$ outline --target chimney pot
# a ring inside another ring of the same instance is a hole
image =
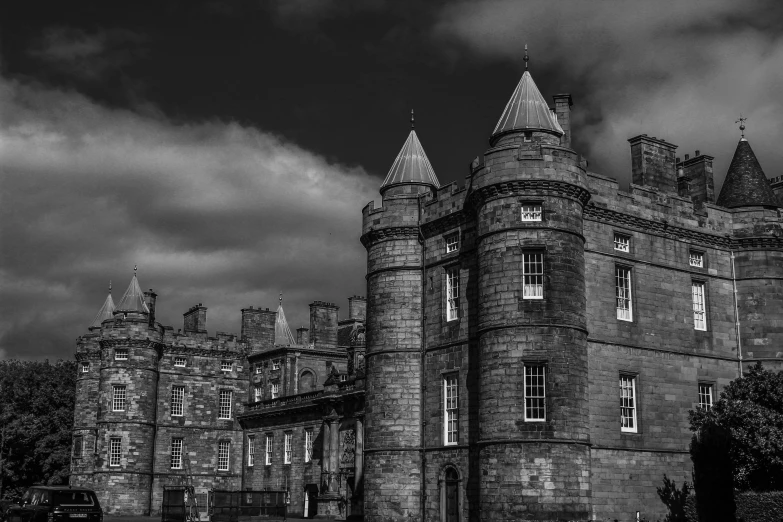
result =
[[[690,157],[689,154],[685,154],[685,160],[687,161],[689,158]]]
[[[698,150],[695,151],[695,156],[699,156],[700,155],[700,151]]]

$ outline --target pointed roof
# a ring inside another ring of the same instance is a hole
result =
[[[110,290],[103,304],[95,318],[89,327],[90,328],[99,328],[104,320],[112,318],[115,307]]]
[[[724,183],[717,201],[717,205],[729,208],[733,208],[749,206],[779,206],[777,199],[771,188],[770,184],[761,167],[747,140],[743,138],[739,142],[728,170]]]
[[[562,136],[564,132],[557,120],[556,116],[538,89],[527,69],[523,74],[492,133],[491,138],[513,131],[526,130],[540,130],[549,131]]]
[[[296,343],[288,324],[283,310],[282,303],[280,303],[277,310],[277,315],[275,325],[275,339],[274,344],[277,345],[288,346],[295,345]]]
[[[144,299],[143,293],[139,285],[135,271],[133,277],[128,288],[124,294],[116,308],[116,311],[127,312],[149,313],[149,310]]]
[[[430,185],[439,189],[440,185],[428,158],[413,128],[410,133],[401,150],[395,160],[380,189],[393,185],[410,183]]]

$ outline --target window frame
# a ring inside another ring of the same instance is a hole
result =
[[[443,235],[444,242],[444,246],[445,254],[448,254],[459,251],[461,246],[461,235],[459,230]]]
[[[276,399],[280,397],[279,386],[279,382],[274,382],[270,383],[270,398],[272,399]]]
[[[527,249],[522,251],[521,272],[522,270],[522,300],[544,300],[546,275],[545,262],[545,249]],[[536,267],[540,266],[540,272],[528,272],[529,267]],[[536,289],[532,293],[528,294],[530,288]],[[540,256],[540,260],[535,259],[533,256]],[[539,295],[535,295],[538,289],[540,289]],[[530,277],[530,283],[527,282]]]
[[[639,433],[638,411],[639,407],[637,388],[637,375],[629,373],[620,373],[619,378],[621,414],[621,433]],[[624,401],[627,397],[623,395],[624,390],[623,383],[624,379],[629,380],[631,385],[624,389],[630,389],[632,405],[630,406],[625,405]],[[623,426],[626,418],[632,419],[633,426]],[[632,410],[632,417],[624,416],[624,410]]]
[[[543,221],[543,202],[532,201],[530,202],[520,202],[520,221],[526,223],[537,223]]]
[[[221,372],[232,372],[233,370],[233,361],[225,360],[221,360],[221,369],[220,367]]]
[[[628,254],[632,254],[632,235],[623,232],[613,231],[613,251]],[[618,244],[622,246],[624,242],[621,240],[625,240],[624,244],[625,248],[618,248]]]
[[[698,382],[697,395],[697,408],[702,409],[706,411],[710,411],[713,407],[715,402],[715,387],[713,383],[705,382]],[[710,402],[706,403],[702,402],[702,388],[706,388],[709,392],[707,396]]]
[[[547,407],[547,387],[546,382],[548,373],[546,364],[541,362],[525,362],[523,366],[524,408],[524,422],[546,422],[548,410]],[[532,410],[538,410],[543,409],[543,417],[533,417],[528,415],[528,409]],[[539,388],[543,388],[543,395],[536,395],[528,394],[528,389]],[[532,369],[541,370],[541,375],[533,375]],[[541,378],[540,386],[538,383],[533,384],[533,379]],[[533,406],[533,401],[541,401],[540,405]],[[528,380],[529,376],[531,380],[529,385]],[[529,407],[528,403],[529,399],[531,402]],[[532,371],[529,375],[529,369]]]
[[[75,435],[73,439],[72,458],[79,459],[83,458],[84,454],[84,436],[80,434],[81,435]]]
[[[120,385],[112,384],[112,412],[122,412],[127,411],[127,385]],[[119,392],[121,392],[121,397],[119,396]],[[122,405],[118,408],[118,404]]]
[[[80,373],[84,374],[85,373],[89,373],[90,369],[90,363],[88,362],[82,362],[81,365],[80,369]]]
[[[263,385],[259,384],[255,385],[254,384],[253,394],[254,392],[253,398],[254,396],[254,402],[259,402],[263,400]]]
[[[219,412],[218,420],[231,420],[233,411],[233,390],[219,390]],[[228,398],[227,402],[227,416],[223,413],[226,411],[224,408],[224,394],[227,394]]]
[[[454,446],[459,444],[459,372],[454,371],[442,375],[442,401],[443,423],[442,437],[444,446]]]
[[[634,321],[633,297],[634,293],[633,288],[633,267],[625,265],[615,264],[615,299],[616,319],[621,321],[630,322]],[[627,291],[623,297],[619,296],[619,291],[622,287],[618,284],[620,280],[620,271],[626,272],[627,278],[622,279],[628,283],[624,287]],[[620,308],[620,298],[627,302],[627,308]],[[621,310],[627,311],[627,318],[621,316]]]
[[[248,435],[248,456],[247,467],[254,467],[255,442],[255,435]]]
[[[304,431],[305,435],[304,440],[305,449],[304,456],[304,462],[309,464],[312,460],[313,451],[314,429],[312,428],[306,428]]]
[[[218,443],[217,468],[217,471],[221,472],[226,472],[230,471],[230,456],[231,442],[228,440],[219,440]],[[224,467],[220,467],[223,462],[225,463]],[[225,456],[222,456],[224,452]]]
[[[183,463],[184,441],[183,437],[172,437],[170,447],[170,469],[180,470],[183,469]],[[178,455],[176,454],[178,449]],[[175,462],[175,458],[177,459]]]
[[[109,467],[117,467],[121,466],[122,450],[122,437],[110,437],[109,442]],[[115,453],[115,447],[117,451]]]
[[[289,431],[284,433],[284,447],[283,458],[284,456],[283,464],[291,464],[293,455],[293,433]]]
[[[272,361],[272,370],[280,370],[281,368],[281,360],[279,359],[275,359],[273,360]]]
[[[694,330],[699,331],[707,331],[708,327],[707,315],[707,286],[706,281],[700,280],[691,280],[691,291],[694,327]],[[700,302],[697,302],[697,298],[700,298]],[[701,308],[701,310],[697,310],[697,306]],[[699,318],[699,314],[701,314],[701,318]]]
[[[451,265],[444,267],[445,293],[445,312],[446,322],[454,321],[459,319],[460,295],[460,265]]]
[[[255,368],[255,374],[258,375],[262,374],[263,372],[263,367],[261,364],[257,364]]]
[[[179,385],[172,385],[171,391],[170,410],[170,417],[180,417],[184,416],[184,408],[185,386]],[[175,406],[178,406],[178,413],[175,412]],[[180,396],[177,392],[181,392]]]
[[[274,438],[273,434],[266,434],[265,445],[265,466],[272,466],[273,452],[273,446]]]
[[[705,264],[705,252],[693,249],[689,249],[688,257],[688,261],[689,267],[701,269],[706,268]],[[699,261],[699,264],[694,264],[694,259],[698,257]]]
[[[114,351],[114,360],[117,361],[127,361],[129,358],[129,349],[127,348],[115,348]]]
[[[187,358],[183,356],[175,356],[174,361],[174,367],[186,367],[187,365]]]

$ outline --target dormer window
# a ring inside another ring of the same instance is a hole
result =
[[[444,237],[445,243],[445,252],[448,253],[454,252],[459,249],[459,245],[460,239],[459,232],[449,234]]]
[[[523,134],[523,142],[532,142],[532,131],[524,131]]]

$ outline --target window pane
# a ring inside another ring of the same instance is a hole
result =
[[[232,392],[227,390],[221,390],[219,397],[219,419],[231,419],[232,397]]]
[[[695,267],[703,268],[704,264],[704,257],[703,253],[690,251],[689,256],[689,265]]]
[[[697,330],[706,330],[705,298],[704,297],[704,283],[700,282],[692,282],[692,296],[694,319],[694,328]]]
[[[614,234],[614,248],[615,250],[628,253],[630,250],[630,238],[631,237],[619,234]]]
[[[185,386],[172,386],[171,405],[171,416],[183,416],[184,394]]]
[[[309,462],[312,460],[313,440],[313,430],[308,428],[305,432],[305,462]]]
[[[454,267],[446,269],[446,311],[447,321],[458,319],[459,303],[459,288],[460,284],[459,275],[459,267]]]
[[[542,205],[529,204],[527,205],[522,205],[521,210],[521,221],[542,221]]]
[[[699,407],[708,411],[712,408],[713,402],[713,389],[712,385],[706,384],[699,384],[698,395],[698,403]]]
[[[125,411],[126,399],[126,386],[122,385],[114,385],[113,388],[112,411]]]
[[[254,457],[255,437],[253,436],[249,436],[248,439],[248,466],[254,466]]]
[[[284,440],[284,464],[290,464],[292,460],[292,433],[285,433]]]
[[[445,237],[446,253],[457,251],[459,247],[459,239],[460,237],[458,232],[450,234]]]
[[[266,457],[265,461],[266,465],[271,465],[272,459],[273,438],[272,435],[267,435],[266,438]]]
[[[218,471],[229,471],[229,461],[230,441],[220,441],[218,451]]]
[[[632,321],[631,281],[631,270],[623,267],[616,267],[616,298],[617,318],[621,320]]]
[[[121,462],[121,438],[110,438],[109,451],[110,449],[109,464],[111,466],[119,466]]]
[[[625,376],[620,376],[621,402],[621,431],[633,432],[637,432],[636,421],[635,383],[635,377]]]
[[[523,254],[523,299],[543,299],[544,268],[543,267],[543,252],[528,252]]]
[[[171,450],[170,461],[172,469],[182,469],[182,461],[183,439],[179,438],[173,438],[171,441]]]
[[[458,374],[452,374],[444,377],[444,441],[446,445],[458,444]]]
[[[542,365],[525,365],[524,369],[525,381],[525,419],[528,421],[546,421],[546,415],[545,378],[545,367]]]

